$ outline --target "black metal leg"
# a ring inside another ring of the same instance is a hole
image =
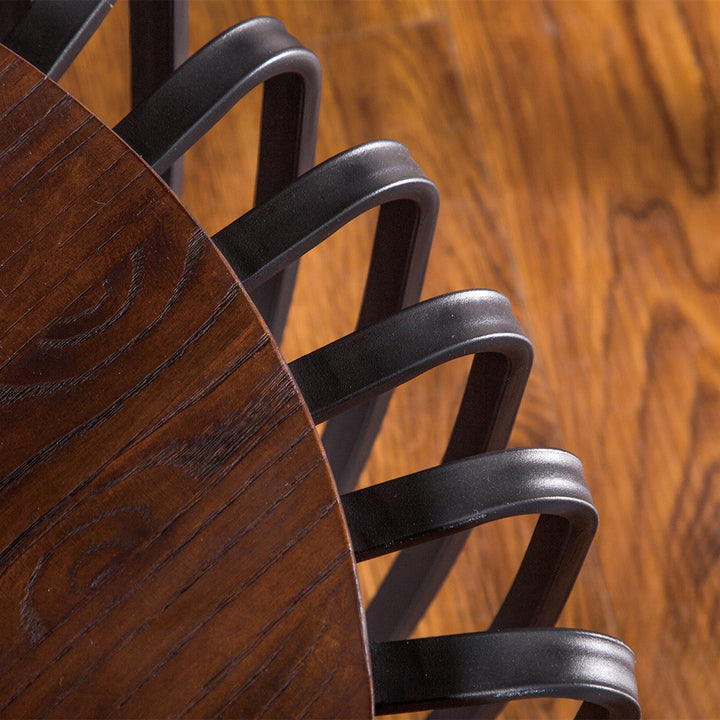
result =
[[[385,714],[439,708],[448,708],[506,702],[515,699],[535,697],[565,697],[584,701],[575,718],[621,718],[628,720],[641,718],[634,669],[635,659],[631,650],[618,640],[599,634],[578,630],[554,629],[536,629],[478,633],[371,644],[371,653],[376,714]]]
[[[282,267],[292,267],[300,256],[327,238],[343,225],[367,210],[381,205],[365,291],[359,315],[358,327],[365,327],[396,312],[419,299],[437,217],[439,201],[437,188],[414,162],[406,148],[398,143],[383,141],[365,144],[342,153],[307,172],[270,200],[247,213],[214,236],[214,240],[256,303]],[[376,436],[389,399],[388,395],[375,398],[329,422],[323,435],[323,443],[339,489],[343,492],[354,487]]]
[[[512,314],[509,302],[499,293],[477,290],[456,293],[420,303],[372,326],[356,332],[291,363],[290,367],[315,421],[319,423],[407,381],[428,369],[463,355],[475,355],[458,416],[443,463],[506,446],[532,363],[532,347]],[[466,532],[404,550],[400,553],[367,611],[368,630],[372,639],[394,639],[407,636],[420,618],[450,569],[466,538]]]
[[[525,575],[513,584],[513,589],[528,608],[522,615],[542,619],[562,608],[575,580],[592,541],[597,525],[597,514],[584,478],[580,461],[569,453],[553,449],[528,448],[488,453],[449,463],[343,495],[342,501],[357,562],[423,543],[506,517],[536,513],[546,519],[532,538],[528,556],[543,555],[544,561],[533,565],[532,574],[525,565]]]
[[[500,293],[488,290],[468,290],[449,294],[419,303],[369,327],[355,332],[293,361],[289,364],[315,422],[321,423],[351,407],[401,384],[440,364],[465,355],[481,353],[494,356],[495,374],[483,373],[473,368],[468,383],[492,387],[496,403],[474,404],[466,391],[460,411],[463,418],[471,412],[474,420],[479,412],[483,422],[469,430],[465,439],[459,420],[453,433],[458,438],[457,444],[480,446],[504,441],[515,419],[504,415],[500,424],[499,404],[517,409],[532,362],[532,346],[514,317],[508,300]]]
[[[181,66],[150,96],[116,126],[115,131],[158,172],[164,172],[242,97],[255,87],[264,84],[264,97],[256,189],[256,202],[263,202],[277,193],[293,179],[313,167],[320,97],[321,71],[317,57],[286,32],[282,23],[271,18],[258,18],[233,27],[210,42]],[[279,342],[287,312],[273,296],[262,310],[271,331]],[[276,281],[276,290],[284,297],[289,296],[295,275],[290,271]]]
[[[53,80],[59,79],[113,6],[115,0],[35,0],[25,6],[26,10],[23,16],[19,18],[20,10],[15,2],[10,7],[10,21],[15,20],[14,25],[3,42],[8,47],[33,65]]]
[[[296,136],[288,132],[287,119],[298,116],[298,108],[302,107],[304,94],[308,89],[299,84],[293,76],[285,74],[270,78],[264,85],[255,202],[256,206],[269,200],[300,174],[312,167],[314,160],[314,138],[313,143],[313,158],[299,159],[300,167],[288,164],[287,158],[295,157]],[[255,291],[252,299],[276,340],[280,344],[288,316],[298,270],[297,262],[293,262]]]
[[[131,103],[134,108],[145,100],[163,84],[177,67],[187,59],[188,47],[188,0],[130,0],[131,92]]]
[[[131,104],[133,108],[145,100],[166,81],[173,71],[187,59],[188,49],[188,0],[130,0],[131,96]],[[182,190],[182,157],[163,173],[163,179],[179,197]]]
[[[235,103],[252,89],[279,75],[292,75],[288,83],[304,88],[297,94],[303,101],[285,116],[283,124],[293,151],[290,156],[276,157],[277,163],[258,179],[269,187],[282,172],[291,178],[312,166],[316,133],[321,71],[316,56],[287,33],[282,23],[271,18],[256,18],[229,29],[204,46],[184,63],[149,97],[120,122],[115,129],[156,171],[163,172],[231,109]],[[260,158],[272,156],[271,151],[261,148]],[[263,189],[256,193],[262,198],[267,192]],[[278,188],[272,187],[269,194],[276,192]]]
[[[466,458],[343,495],[342,501],[357,561],[408,548],[502,518],[525,514],[539,514],[540,518],[514,582],[490,629],[554,624],[566,601],[592,541],[597,525],[597,514],[584,479],[580,460],[561,450],[529,448],[508,450]],[[423,587],[426,566],[422,557],[414,563],[406,563],[401,574],[395,577],[396,586]],[[437,715],[494,717],[500,705],[458,712],[446,711]],[[374,632],[394,632],[382,616],[374,621]],[[421,593],[411,598],[410,615],[417,611],[415,606],[424,600]],[[386,606],[374,612],[388,612]],[[390,619],[397,622],[401,612]]]

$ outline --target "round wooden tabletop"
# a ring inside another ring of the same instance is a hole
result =
[[[372,700],[366,639],[355,568],[340,506],[315,430],[289,373],[245,293],[206,236],[157,176],[108,129],[51,81],[0,46],[0,566],[0,714],[6,717],[372,716]]]

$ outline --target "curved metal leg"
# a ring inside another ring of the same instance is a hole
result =
[[[131,98],[131,106],[135,108],[161,86],[178,66],[186,60],[188,52],[188,0],[130,0]],[[163,179],[179,197],[182,190],[182,157],[163,173]]]
[[[513,316],[508,300],[497,292],[476,290],[455,293],[418,304],[372,326],[356,332],[289,364],[315,422],[322,422],[352,406],[378,395],[440,364],[464,355],[475,355],[460,408],[443,461],[448,462],[506,446],[532,363],[532,346]],[[449,571],[466,538],[465,532],[401,551],[367,611],[370,638],[387,640],[407,636],[422,615]]]
[[[510,449],[481,455],[450,463],[343,495],[342,501],[357,561],[361,561],[416,545],[502,518],[526,514],[540,514],[523,563],[492,628],[515,626],[532,618],[530,624],[554,624],[573,586],[593,538],[597,525],[597,514],[584,479],[581,462],[570,454],[557,449]],[[517,607],[522,608],[521,617],[517,615]]]
[[[16,22],[3,42],[8,47],[33,65],[53,80],[59,79],[113,6],[115,0],[36,0],[24,6],[27,12]],[[13,13],[19,14],[16,2],[11,8]]]
[[[463,447],[468,444],[473,446],[503,444],[515,418],[498,412],[500,401],[515,410],[520,400],[532,361],[532,346],[514,317],[508,300],[500,293],[489,290],[468,290],[452,293],[419,303],[371,326],[350,334],[295,360],[289,364],[315,422],[321,423],[349,408],[401,384],[442,363],[470,354],[496,356],[494,363],[497,372],[483,376],[474,365],[467,385],[481,380],[491,388],[497,402],[482,406],[469,402],[468,387],[459,412],[464,415],[472,411],[473,421],[478,412],[486,419],[496,421],[492,427],[475,426],[464,434],[457,424],[452,436],[463,436]],[[444,460],[459,459],[472,453],[467,452]],[[501,414],[504,423],[497,424]]]
[[[641,718],[634,668],[635,658],[631,650],[619,641],[604,635],[578,630],[554,629],[534,629],[478,633],[371,644],[371,652],[376,713],[381,714],[506,702],[510,700],[533,697],[565,697],[584,701],[575,718],[622,718],[626,720]]]
[[[146,100],[137,107],[115,127],[115,131],[158,172],[164,172],[242,97],[256,86],[264,84],[264,93],[255,201],[257,205],[269,199],[313,165],[316,140],[320,97],[321,69],[317,57],[288,33],[280,22],[271,18],[257,18],[233,27],[213,40],[187,60]],[[287,314],[287,304],[295,278],[291,268],[276,276],[265,296],[256,299],[258,307],[276,338],[280,339]]]
[[[324,240],[353,218],[378,205],[380,210],[365,291],[359,315],[358,328],[364,328],[419,300],[438,212],[439,198],[437,188],[414,162],[405,146],[391,141],[380,141],[362,145],[337,155],[304,174],[270,200],[250,211],[215,235],[213,239],[252,297],[279,271]],[[372,400],[329,422],[323,435],[323,443],[341,493],[354,487],[377,434],[389,400],[387,395]]]
[[[577,577],[597,527],[597,514],[584,479],[580,460],[561,450],[529,448],[488,453],[453,462],[343,495],[342,501],[356,558],[360,561],[410,547],[502,518],[525,514],[540,514],[539,520],[513,584],[491,628],[554,623],[562,609]],[[495,704],[490,708],[459,712],[457,717],[480,716],[492,717],[500,708]],[[415,584],[423,582],[416,575],[423,565],[410,566],[409,576],[394,582]],[[389,629],[381,626],[386,621],[381,614],[380,619],[373,619],[375,632]],[[443,715],[456,715],[447,711]]]

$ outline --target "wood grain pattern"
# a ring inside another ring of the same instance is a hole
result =
[[[505,291],[536,347],[536,361],[512,440],[515,445],[553,445],[581,456],[600,516],[600,530],[560,624],[612,633],[624,639],[636,650],[640,697],[646,717],[717,718],[720,698],[717,674],[720,622],[718,431],[720,419],[720,270],[718,160],[720,137],[720,3],[709,1],[674,2],[419,0],[318,2],[311,0],[216,0],[191,3],[191,46],[197,47],[232,23],[260,14],[274,15],[319,56],[325,72],[318,160],[366,140],[388,137],[406,143],[419,164],[441,189],[441,211],[424,295],[477,286]],[[370,219],[363,219],[304,260],[283,351],[290,359],[352,328],[358,306],[371,238]],[[364,480],[374,482],[439,462],[461,391],[464,367],[461,362],[425,376],[396,395]],[[425,635],[481,628],[491,619],[524,548],[531,524],[508,522],[476,531],[418,633]],[[249,98],[188,155],[185,200],[203,226],[213,233],[250,204],[259,98]],[[124,5],[120,1],[98,36],[64,80],[103,118],[119,119],[128,100],[110,96],[107,77],[121,87]],[[535,702],[507,708],[508,717],[570,717],[573,709]],[[366,599],[371,596],[385,565],[377,560],[360,568]]]
[[[0,713],[3,717],[370,716],[372,711],[366,648],[353,560],[339,504],[313,427],[292,380],[249,301],[205,235],[156,176],[101,123],[40,74],[0,48],[0,220],[0,318]]]

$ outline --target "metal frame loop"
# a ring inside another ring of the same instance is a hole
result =
[[[522,607],[523,620],[543,624],[546,619],[553,624],[564,604],[578,574],[597,528],[598,516],[583,476],[582,465],[576,457],[562,450],[527,448],[489,453],[442,465],[343,495],[342,502],[356,558],[359,562],[503,518],[539,513],[543,519],[531,540],[526,554],[531,560],[522,564],[493,628],[518,625],[517,607]]]
[[[317,134],[321,81],[321,68],[317,57],[286,31],[282,23],[272,18],[255,18],[227,30],[202,48],[184,63],[151,95],[116,126],[114,130],[158,172],[162,173],[220,119],[241,98],[256,86],[264,84],[263,104],[256,180],[255,205],[265,202],[313,165]],[[297,268],[289,267],[272,279],[255,298],[256,304],[276,339],[280,339],[286,319]]]
[[[371,653],[376,714],[386,714],[440,708],[452,708],[490,703],[496,704],[515,699],[537,697],[565,697],[584,701],[575,718],[607,718],[640,719],[640,710],[634,669],[635,657],[629,647],[614,638],[586,631],[553,628],[474,633],[371,644]]]
[[[447,462],[505,447],[512,427],[532,363],[532,346],[512,314],[509,301],[499,293],[482,289],[454,293],[420,303],[374,325],[347,336],[291,363],[290,367],[316,424],[407,381],[433,367],[464,355],[475,355],[457,417],[443,461]],[[386,640],[407,636],[421,617],[442,583],[466,539],[466,531],[404,550],[398,556],[366,612],[370,638]]]
[[[333,157],[304,174],[270,200],[247,213],[215,235],[213,239],[254,300],[259,289],[280,270],[330,236],[350,220],[379,205],[380,209],[365,289],[358,320],[359,329],[387,317],[419,299],[438,213],[439,195],[436,185],[426,177],[402,144],[389,141],[377,141],[358,146]],[[323,434],[323,443],[340,492],[354,488],[380,427],[390,396],[375,398],[329,422]]]
[[[59,79],[101,23],[114,4],[114,0],[35,0],[29,3],[9,3],[6,11],[9,16],[22,11],[22,15],[2,41],[6,46],[29,62],[54,81]]]
[[[276,193],[296,176],[313,166],[321,79],[321,69],[317,57],[286,31],[283,24],[277,19],[262,17],[238,24],[218,36],[190,57],[151,95],[133,110],[115,127],[115,131],[158,172],[164,171],[231,109],[237,101],[254,88],[280,75],[292,75],[292,85],[300,85],[299,102],[293,109],[290,122],[282,115],[285,134],[292,139],[293,152],[290,158],[275,151],[261,131],[261,155],[285,166],[283,179],[279,167],[269,169],[263,164],[262,179],[258,179],[257,201],[262,202]],[[277,120],[271,128],[262,127],[266,134],[277,129]],[[273,101],[265,97],[264,103]]]

